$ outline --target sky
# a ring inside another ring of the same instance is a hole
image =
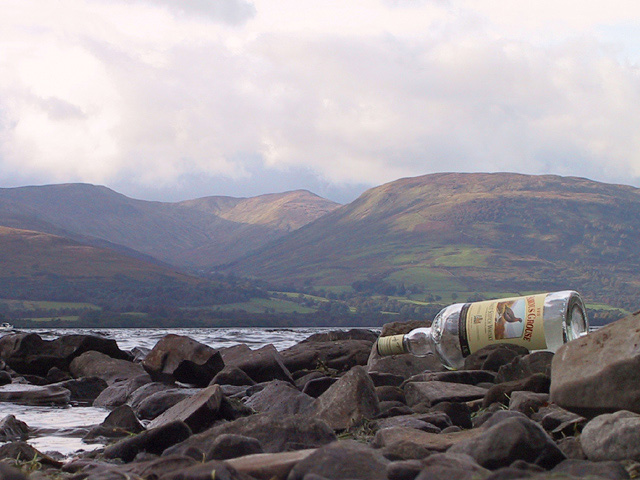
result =
[[[547,173],[585,177],[600,181],[640,186],[640,2],[632,0],[170,0],[2,0],[0,20],[0,187],[75,182],[102,184],[134,198],[174,201],[210,195],[251,196],[303,188],[341,203],[349,203],[368,188],[401,178],[445,171]]]

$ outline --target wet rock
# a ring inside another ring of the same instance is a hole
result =
[[[504,343],[500,343],[487,346],[477,351],[465,358],[464,370],[489,370],[498,372],[501,366],[511,362],[515,357],[529,354],[529,350],[521,346]]]
[[[611,414],[599,415],[588,422],[584,428],[580,437],[581,447],[590,461],[616,461],[628,459],[640,461],[640,415],[632,412],[622,410]]]
[[[210,384],[245,386],[255,385],[256,383],[253,379],[238,367],[227,365],[211,380]]]
[[[486,408],[494,403],[500,403],[508,406],[511,394],[515,391],[528,391],[538,393],[549,393],[550,378],[543,374],[535,374],[527,378],[499,384],[492,387],[487,391],[482,403],[482,407]]]
[[[542,407],[548,404],[549,395],[545,393],[537,393],[525,391],[513,391],[509,401],[509,410],[518,411],[530,417]]]
[[[304,370],[302,369],[313,370],[319,367],[326,367],[344,371],[348,370],[357,365],[366,365],[373,343],[372,339],[355,339],[349,338],[334,340],[326,340],[326,337],[318,336],[313,336],[308,339],[284,350],[281,353],[284,364],[291,371]]]
[[[29,426],[24,422],[19,420],[13,415],[6,415],[0,422],[0,442],[9,442],[26,440],[29,436]]]
[[[340,478],[356,480],[386,480],[386,468],[389,462],[377,451],[355,441],[346,440],[336,442],[318,449],[293,467],[287,478],[291,480],[302,480],[313,474],[323,478]]]
[[[71,392],[71,400],[83,402],[93,402],[108,386],[106,381],[97,377],[81,377],[83,378],[66,380],[58,383],[52,383],[51,386],[58,386],[66,389]]]
[[[483,398],[488,393],[486,389],[470,385],[436,381],[430,381],[428,382],[412,382],[406,383],[404,387],[407,403],[410,407],[421,403],[425,403],[430,406],[434,405],[441,402],[464,402]]]
[[[207,459],[207,455],[217,437],[224,434],[236,434],[257,439],[266,453],[275,453],[285,451],[315,448],[330,443],[336,439],[334,432],[326,423],[303,415],[288,416],[264,414],[258,414],[247,417],[243,417],[231,422],[222,423],[191,437],[182,443],[166,450],[163,455],[176,454],[189,455],[198,460]]]
[[[267,454],[257,454],[240,457],[228,460],[226,463],[232,467],[237,471],[248,475],[252,478],[263,480],[282,479],[287,479],[290,472],[293,467],[313,453],[316,449],[309,449],[290,452],[286,452]]]
[[[263,449],[259,441],[254,438],[240,435],[230,434],[222,434],[214,440],[210,450],[207,452],[206,457],[215,460],[225,460],[242,456],[263,453]]]
[[[115,407],[125,404],[131,394],[142,386],[152,381],[151,380],[148,374],[144,373],[143,374],[129,379],[113,383],[103,390],[93,402],[93,406],[102,407]]]
[[[71,392],[63,387],[49,385],[43,386],[39,386],[24,384],[11,384],[0,387],[0,401],[26,405],[65,405],[69,403],[71,396]]]
[[[219,351],[186,336],[170,334],[160,339],[143,361],[142,365],[154,381],[165,382],[177,381],[202,387],[207,386],[215,376],[225,365]]]
[[[88,351],[73,359],[70,364],[69,369],[72,375],[77,378],[82,377],[97,377],[103,379],[110,385],[124,380],[128,380],[145,374],[144,370],[140,365],[127,360],[113,358],[103,353],[96,351]]]
[[[275,414],[293,414],[302,413],[308,410],[314,401],[314,398],[298,390],[289,383],[279,380],[273,380],[259,392],[249,398],[245,403],[247,407],[251,408],[257,412],[267,412]]]
[[[126,438],[116,443],[105,448],[103,454],[104,458],[111,459],[120,459],[126,462],[130,462],[141,452],[146,452],[159,455],[168,448],[185,440],[190,437],[192,433],[189,427],[183,421],[176,421],[159,427],[147,430],[135,436]]]
[[[613,461],[592,462],[584,460],[567,459],[559,464],[551,470],[551,474],[567,474],[578,478],[593,477],[614,480],[626,480],[631,478],[622,463]]]
[[[516,460],[522,460],[550,469],[565,459],[564,455],[553,441],[539,425],[525,417],[508,418],[490,427],[481,429],[481,433],[475,438],[461,442],[450,448],[449,453],[463,453],[471,456],[482,466],[489,469],[495,469],[508,466]]]
[[[294,381],[288,368],[285,366],[283,358],[273,345],[267,345],[259,349],[251,350],[247,345],[242,344],[221,350],[225,365],[234,366],[245,372],[250,378],[256,382],[267,382],[273,380],[282,380],[294,384]]]
[[[598,330],[564,345],[557,351],[552,363],[551,401],[566,409],[587,417],[618,410],[624,410],[640,413],[640,311],[608,325]]]
[[[372,381],[362,366],[356,366],[344,375],[323,394],[316,399],[310,410],[310,414],[326,423],[335,430],[345,429],[358,424],[365,419],[373,419],[380,413],[379,402]]]
[[[500,367],[496,376],[495,383],[502,383],[527,378],[534,374],[539,373],[549,376],[551,375],[551,366],[554,354],[548,351],[536,351],[527,355],[515,357],[511,362]]]
[[[323,394],[331,386],[338,380],[332,377],[323,376],[323,377],[312,379],[307,382],[303,387],[302,392],[314,398],[316,398]]]
[[[219,385],[212,385],[185,399],[170,408],[149,423],[148,428],[153,429],[181,421],[188,425],[192,432],[197,433],[209,427],[217,420],[221,418],[220,408],[221,406],[223,395]]]
[[[148,397],[140,401],[134,410],[139,418],[143,420],[153,420],[177,404],[195,394],[196,389],[190,389],[170,388],[170,389],[158,391],[149,395]]]
[[[38,461],[42,466],[59,468],[62,466],[62,462],[58,461],[34,448],[30,445],[23,441],[16,441],[0,446],[0,459],[8,459],[19,460],[23,462]]]
[[[449,480],[453,479],[460,480],[475,480],[488,475],[489,471],[481,466],[471,457],[467,455],[446,452],[432,455],[423,460],[423,468],[416,478],[416,480]]]
[[[138,420],[130,406],[126,405],[122,405],[111,412],[109,414],[101,424],[91,429],[84,438],[85,440],[94,439],[99,437],[112,438],[117,438],[126,436],[133,434],[142,432],[144,428]]]
[[[0,355],[12,369],[21,374],[31,374],[45,377],[52,367],[56,367],[64,371],[68,371],[72,360],[84,353],[90,351],[96,351],[112,358],[121,359],[130,359],[130,355],[119,349],[115,340],[91,335],[65,335],[53,340],[43,340],[37,333],[19,333],[6,335],[0,338]]]

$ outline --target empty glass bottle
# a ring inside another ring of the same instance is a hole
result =
[[[431,327],[415,329],[404,335],[396,335],[379,338],[377,344],[378,353],[383,356],[404,353],[411,353],[417,356],[435,354],[444,365],[452,370],[463,367],[465,357],[485,346],[498,343],[508,343],[520,345],[532,350],[549,350],[554,352],[563,344],[588,333],[589,325],[584,304],[579,294],[573,290],[469,303],[459,303],[447,306],[438,313],[432,323]]]

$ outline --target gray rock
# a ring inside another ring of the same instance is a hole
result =
[[[176,387],[175,385],[159,382],[150,382],[141,386],[128,395],[126,402],[135,412],[141,403],[150,396],[158,392],[169,390]]]
[[[436,433],[440,433],[441,429],[438,427],[432,424],[419,419],[413,416],[407,415],[391,417],[388,418],[377,420],[376,423],[379,429],[395,427],[401,427],[412,428],[427,432]]]
[[[524,356],[515,357],[511,362],[500,367],[495,380],[496,383],[500,383],[527,378],[536,373],[541,373],[550,376],[551,372],[551,366],[554,354],[548,351],[536,351]]]
[[[375,387],[376,394],[380,402],[385,401],[398,401],[402,403],[406,403],[406,400],[404,392],[401,388],[393,386],[383,386],[379,387]]]
[[[412,382],[406,383],[404,387],[407,403],[410,407],[417,404],[422,403],[432,406],[441,402],[464,402],[473,400],[482,399],[487,393],[486,389],[470,385],[436,381],[430,381],[428,382]]]
[[[327,389],[337,381],[337,379],[332,377],[322,376],[324,377],[316,378],[312,379],[305,383],[304,387],[302,388],[302,392],[314,398],[316,398],[323,394]]]
[[[624,480],[631,479],[623,464],[619,462],[613,461],[590,462],[585,460],[567,459],[559,464],[551,470],[551,473],[558,474],[567,474],[578,478],[591,477],[614,480]]]
[[[77,378],[82,377],[97,377],[103,379],[110,385],[124,380],[128,380],[145,374],[144,370],[140,365],[127,360],[111,358],[110,356],[96,351],[88,351],[75,358],[70,364],[69,369],[73,376]]]
[[[511,410],[518,411],[530,417],[542,407],[548,404],[549,396],[547,393],[539,393],[524,391],[513,391],[509,401],[509,409]]]
[[[240,344],[229,348],[222,349],[221,352],[225,365],[230,366],[234,366],[245,372],[250,378],[256,382],[267,382],[273,380],[281,380],[289,382],[293,384],[294,382],[289,369],[285,366],[283,358],[273,345],[267,345],[259,349],[251,350],[246,344]]]
[[[508,418],[488,428],[482,429],[478,437],[454,445],[448,452],[453,453],[463,453],[471,456],[482,466],[489,469],[495,469],[508,466],[516,460],[522,460],[550,469],[565,459],[564,455],[553,441],[540,426],[522,415],[521,417]]]
[[[58,386],[66,389],[71,392],[71,400],[83,402],[93,402],[108,386],[106,381],[97,377],[84,377],[77,379],[69,379],[56,383],[52,383],[51,386]]]
[[[210,450],[207,452],[206,457],[215,460],[225,460],[242,456],[263,453],[263,449],[259,441],[254,438],[240,435],[230,434],[222,434],[214,440]]]
[[[630,459],[640,461],[640,415],[624,410],[609,414],[600,415],[589,421],[584,428],[580,437],[580,441],[584,452],[590,461],[618,461]]]
[[[473,385],[477,385],[481,383],[488,383],[493,384],[496,377],[496,373],[488,370],[460,370],[456,371],[432,372],[426,372],[413,376],[406,380],[406,383],[411,382],[420,382],[437,381],[464,384]]]
[[[464,365],[464,370],[489,370],[498,372],[500,367],[510,362],[518,356],[523,356],[528,354],[529,350],[521,346],[504,343],[489,345],[466,357]]]
[[[284,364],[290,371],[305,370],[312,370],[322,366],[336,369],[341,371],[349,369],[357,365],[366,365],[373,344],[371,340],[355,339],[345,339],[333,341],[328,341],[320,339],[312,341],[304,341],[286,349],[281,352]]]
[[[423,460],[423,468],[416,478],[416,480],[449,480],[453,479],[460,480],[475,480],[488,475],[489,471],[481,466],[471,457],[467,455],[446,452],[432,455]]]
[[[233,468],[240,473],[248,475],[247,480],[257,479],[268,480],[286,479],[294,466],[298,463],[306,458],[316,450],[314,449],[307,449],[288,452],[258,454],[248,455],[227,460],[225,463]]]
[[[422,431],[411,428],[399,427],[394,427],[379,430],[373,439],[372,446],[376,448],[392,449],[393,451],[398,452],[396,459],[422,458],[432,452],[444,452],[454,445],[474,438],[479,436],[483,433],[480,429],[465,430],[458,432],[445,434],[445,433],[436,434]],[[420,452],[420,456],[405,456],[408,451]]]
[[[426,371],[432,371],[436,372],[445,370],[445,368],[439,360],[434,355],[430,355],[423,357],[418,357],[411,354],[392,355],[383,357],[378,354],[375,344],[370,350],[366,365],[367,371],[371,374],[383,374],[396,376],[406,379]]]
[[[0,442],[8,442],[26,440],[29,436],[29,426],[24,422],[19,420],[13,415],[6,415],[0,422]]]
[[[105,448],[103,455],[105,459],[115,459],[119,458],[125,462],[130,462],[141,452],[146,452],[159,455],[168,448],[189,438],[193,434],[185,422],[177,421],[172,423],[164,425],[160,427],[147,430],[137,435],[123,439]]]
[[[60,468],[63,463],[46,454],[41,452],[30,445],[23,441],[14,441],[0,446],[0,459],[9,459],[18,460],[25,462],[38,461],[43,467],[51,467]]]
[[[332,479],[371,480],[386,480],[386,468],[389,461],[382,456],[380,452],[355,441],[347,440],[336,442],[320,448],[294,466],[288,476],[288,480],[303,480],[313,474]]]
[[[552,363],[551,401],[566,409],[587,417],[592,417],[601,413],[625,410],[640,413],[640,311],[608,325],[598,330],[564,345],[557,351]]]
[[[139,418],[145,420],[152,420],[159,416],[177,404],[195,394],[197,390],[193,389],[173,388],[165,390],[158,391],[149,395],[148,397],[140,401],[134,411]]]
[[[571,436],[567,437],[563,437],[555,442],[568,459],[586,460],[587,458],[581,446],[579,438]]]
[[[14,468],[4,464],[0,463],[0,478],[3,480],[27,480],[27,477],[20,471]]]
[[[181,421],[188,425],[192,432],[197,433],[204,430],[209,427],[217,420],[221,419],[222,415],[220,411],[223,395],[219,385],[212,385],[187,398],[176,404],[157,417],[149,423],[148,428],[151,429],[160,427]]]
[[[314,398],[294,388],[290,383],[279,380],[274,380],[259,392],[250,397],[245,403],[247,407],[251,408],[257,412],[268,412],[276,414],[295,414],[302,413],[308,410],[314,401]]]
[[[482,402],[482,407],[486,408],[495,403],[500,403],[508,406],[511,394],[515,391],[529,391],[537,393],[549,393],[550,378],[543,374],[538,373],[527,378],[499,384],[495,385],[488,390]]]
[[[124,437],[133,434],[139,433],[145,430],[140,423],[129,405],[122,405],[111,411],[102,423],[98,426],[91,429],[84,438],[85,440],[94,439],[99,437],[114,438]]]
[[[148,374],[144,373],[143,374],[123,381],[115,382],[102,391],[93,402],[93,406],[102,407],[115,407],[125,404],[130,394],[132,393],[142,386],[152,381],[151,380]]]
[[[248,386],[255,385],[256,382],[247,375],[244,371],[237,367],[229,365],[227,365],[211,380],[210,384],[241,386]]]
[[[544,429],[555,434],[560,437],[570,435],[575,435],[581,431],[587,421],[584,417],[568,411],[554,404],[539,409],[531,418],[541,424]]]
[[[177,381],[202,387],[207,386],[211,381],[225,366],[220,352],[187,336],[169,334],[160,339],[144,359],[142,365],[154,381],[165,382]]]
[[[458,402],[441,402],[430,408],[430,411],[435,412],[443,412],[448,416],[452,424],[463,429],[469,429],[473,427],[470,408],[466,403]]]
[[[372,381],[362,366],[356,366],[344,375],[323,394],[316,399],[310,410],[310,414],[326,423],[335,430],[346,429],[360,423],[366,419],[372,419],[380,413],[379,402]]]
[[[411,460],[404,460],[392,461],[387,465],[386,474],[388,480],[414,480],[423,468],[423,464],[420,460],[415,459]]]
[[[174,471],[161,476],[158,480],[253,480],[253,478],[239,472],[227,462],[214,460],[204,463],[200,463],[187,468]]]
[[[26,405],[65,405],[69,403],[71,396],[71,392],[63,387],[53,385],[39,386],[24,384],[11,384],[0,386],[0,401]]]

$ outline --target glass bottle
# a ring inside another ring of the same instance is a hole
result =
[[[532,350],[548,350],[554,352],[563,344],[588,333],[589,325],[584,304],[579,294],[573,290],[556,292],[469,303],[458,303],[447,306],[438,313],[432,323],[431,327],[415,329],[404,335],[396,335],[379,338],[377,344],[378,353],[383,356],[405,353],[410,353],[416,356],[435,354],[446,368],[457,369],[463,366],[465,357],[485,346],[498,343],[508,343],[520,345]]]

